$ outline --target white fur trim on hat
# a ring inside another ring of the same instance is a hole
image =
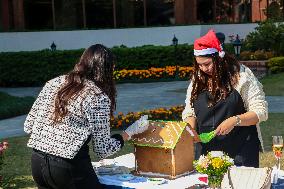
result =
[[[225,55],[225,51],[220,51],[219,53],[219,57],[223,58]]]
[[[195,50],[194,48],[194,55],[197,56],[207,55],[212,54],[217,52],[219,51],[215,48],[205,48],[207,49]]]

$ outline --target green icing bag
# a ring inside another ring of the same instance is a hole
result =
[[[210,131],[212,132],[205,133],[201,133],[199,136],[201,142],[203,143],[207,143],[211,141],[215,136],[215,131]]]

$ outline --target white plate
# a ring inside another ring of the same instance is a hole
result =
[[[131,180],[135,178],[135,176],[131,174],[122,174],[118,176],[118,179],[122,181],[127,181]]]

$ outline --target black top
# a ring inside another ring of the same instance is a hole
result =
[[[229,134],[217,136],[207,144],[201,144],[202,148],[202,154],[206,154],[210,151],[223,151],[231,157],[235,159],[235,164],[239,165],[250,166],[258,167],[258,159],[259,145],[260,143],[258,138],[256,126],[236,126]],[[208,107],[208,102],[209,92],[205,91],[199,95],[193,104],[197,120],[197,130],[198,134],[215,130],[224,120],[230,117],[237,115],[242,114],[246,112],[243,101],[239,93],[234,89],[227,98],[218,102],[212,107]]]

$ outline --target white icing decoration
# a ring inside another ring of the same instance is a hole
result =
[[[172,176],[176,175],[175,174],[175,158],[173,149],[171,150],[171,154],[172,158],[171,156],[172,162]]]
[[[178,138],[180,136],[180,132],[184,129],[180,126],[180,123],[177,123],[177,128],[174,124],[174,122],[168,122],[168,124],[166,124],[164,128],[167,133],[167,135],[169,138],[169,139],[165,141],[166,140],[160,139],[156,140],[156,139],[152,137],[150,138],[144,138],[146,137],[141,138],[137,138],[133,139],[133,141],[142,142],[150,143],[150,142],[155,144],[158,143],[165,144],[169,144],[169,148],[172,148],[174,144],[174,139],[173,132],[171,132],[173,129],[176,134]],[[170,128],[172,127],[172,130]]]
[[[179,136],[179,132],[178,132],[175,127],[171,122],[171,125],[174,131],[175,131],[177,136]]]
[[[194,134],[192,130],[187,126],[186,129],[193,138],[194,136]]]

